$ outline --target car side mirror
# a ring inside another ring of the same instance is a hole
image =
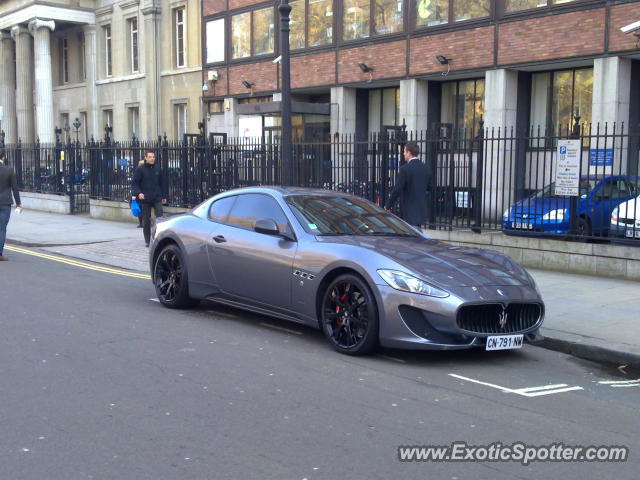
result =
[[[260,219],[255,222],[254,230],[258,233],[270,235],[280,235],[279,229],[275,221],[271,219]]]

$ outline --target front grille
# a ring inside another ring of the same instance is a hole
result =
[[[506,334],[523,332],[535,326],[542,317],[543,309],[540,304],[532,303],[512,303],[505,306],[501,304],[466,305],[459,308],[457,316],[457,324],[460,329],[477,334]],[[504,326],[500,325],[502,319]]]

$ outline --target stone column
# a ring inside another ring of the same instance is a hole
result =
[[[484,125],[489,137],[493,136],[492,143],[485,151],[483,175],[483,215],[485,219],[500,220],[503,210],[513,203],[515,182],[513,176],[516,163],[516,142],[512,139],[515,134],[517,106],[518,78],[517,71],[500,69],[486,71],[485,88]]]
[[[161,8],[154,6],[150,6],[142,9],[142,13],[144,17],[144,29],[140,38],[144,38],[144,60],[145,82],[145,101],[141,113],[144,119],[144,130],[141,131],[143,138],[152,139],[156,138],[160,133],[160,118],[161,110],[159,100],[160,89],[159,82],[160,80],[158,58],[160,53],[158,49],[159,43],[159,23]]]
[[[97,37],[96,33],[97,29],[96,25],[92,24],[83,26],[85,46],[85,51],[86,89],[87,129],[88,137],[100,138],[102,134],[99,124],[99,116],[97,90],[96,82],[97,76]]]
[[[632,59],[618,57],[609,57],[594,59],[594,76],[592,106],[592,135],[599,136],[592,139],[591,149],[613,149],[613,165],[607,166],[589,165],[589,173],[601,175],[605,173],[626,173],[629,166],[627,161],[628,151],[627,147],[628,139],[614,138],[604,138],[605,132],[608,136],[614,133],[620,134],[623,128],[626,135],[629,131]]]
[[[416,79],[400,80],[400,123],[405,123],[407,132],[413,132],[414,139],[416,132],[425,132],[428,128],[428,82]]]
[[[0,62],[2,66],[0,70],[0,104],[3,110],[1,122],[1,128],[5,133],[5,144],[17,144],[16,98],[16,83],[14,61],[13,62],[15,45],[10,33],[4,32],[0,32]]]
[[[55,124],[53,104],[53,84],[50,40],[51,42],[51,33],[55,28],[55,22],[51,20],[47,21],[36,19],[29,22],[29,30],[34,38],[35,91],[36,121],[37,135],[41,143],[55,143]]]
[[[33,143],[35,140],[33,95],[33,45],[31,36],[26,28],[19,26],[14,26],[11,30],[11,34],[16,44],[16,102],[17,136],[25,143]]]
[[[349,134],[354,135],[356,131],[356,89],[345,87],[333,87],[330,92],[331,110],[331,116],[330,123],[332,137],[336,133],[342,135]]]

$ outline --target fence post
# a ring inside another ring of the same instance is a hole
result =
[[[18,187],[23,190],[24,186],[23,164],[22,155],[22,146],[21,139],[18,139],[17,146],[15,152],[15,160],[16,174],[18,182]]]
[[[577,232],[577,219],[578,201],[578,197],[574,196],[570,196],[570,219],[569,230],[571,235],[575,235]],[[574,124],[570,133],[569,138],[574,139],[581,139],[581,130],[580,121],[581,117],[577,110],[574,119]],[[579,161],[580,169],[581,171],[582,159],[582,149],[580,149],[580,156]],[[578,191],[578,196],[580,193]]]
[[[483,204],[483,184],[484,162],[484,143],[485,135],[483,118],[481,116],[479,123],[479,129],[477,137],[478,152],[477,156],[476,179],[476,197],[474,202],[475,214],[475,224],[472,230],[476,233],[481,233]]]

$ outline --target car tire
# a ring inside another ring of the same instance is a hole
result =
[[[194,299],[189,296],[188,285],[188,273],[184,256],[180,248],[176,244],[171,244],[164,247],[154,262],[153,281],[157,296],[161,304],[168,308],[188,308],[196,305],[200,302]]]
[[[331,345],[340,353],[351,355],[365,355],[373,352],[378,347],[379,317],[375,298],[366,282],[359,276],[352,274],[343,274],[331,281],[325,290],[322,297],[320,316],[321,327],[325,336]]]

